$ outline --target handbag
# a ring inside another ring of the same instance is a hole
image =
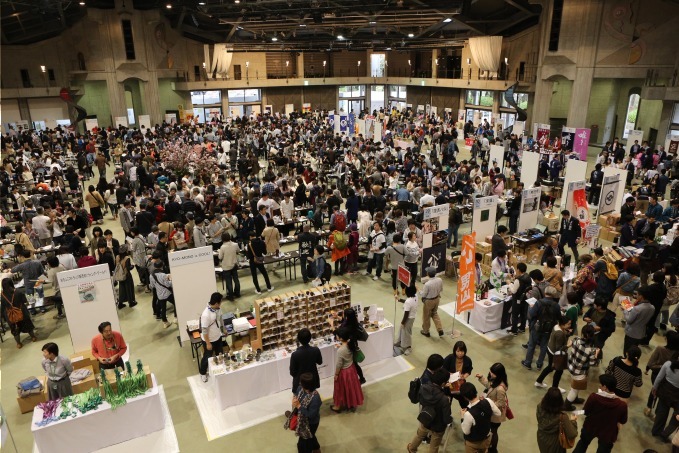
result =
[[[250,241],[249,246],[253,256],[253,261],[257,264],[263,264],[263,257],[259,257],[256,255],[252,246],[252,244]]]
[[[508,421],[514,419],[514,415],[509,405],[509,402],[508,395],[506,395],[506,406],[505,415]]]
[[[369,335],[363,326],[359,325],[357,338],[358,341],[366,342],[368,340],[369,336]]]
[[[564,422],[563,418],[564,416],[563,412],[560,416],[559,427],[559,443],[562,448],[566,449],[570,449],[574,447],[575,443],[575,438],[569,439],[565,432],[564,426]]]
[[[361,363],[365,360],[365,356],[362,350],[358,349],[359,350],[355,351],[353,357],[355,362],[360,363]]]
[[[298,409],[296,408],[292,411],[287,411],[285,412],[286,420],[283,427],[286,431],[287,430],[295,431],[297,427],[298,423]]]
[[[588,382],[587,381],[587,377],[585,374],[584,379],[575,379],[575,376],[571,381],[571,387],[575,390],[586,390]]]
[[[12,298],[11,302],[3,292],[3,297],[8,303],[8,307],[6,308],[6,312],[7,320],[12,324],[16,324],[24,320],[23,312],[21,309],[13,306],[14,297],[15,293],[12,294]]]
[[[567,354],[563,353],[559,354],[555,354],[553,358],[553,362],[552,366],[554,370],[558,371],[562,371],[566,369],[567,367]]]

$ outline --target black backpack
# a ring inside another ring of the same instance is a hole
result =
[[[557,323],[557,316],[555,312],[552,307],[547,305],[548,304],[541,303],[541,307],[540,312],[538,319],[539,325],[539,329],[540,333],[551,333],[554,327]]]
[[[417,419],[425,428],[429,428],[435,420],[436,416],[436,412],[435,407],[431,406],[422,406],[417,418]]]
[[[419,393],[421,386],[421,381],[419,377],[418,377],[410,381],[408,395],[409,400],[414,404],[418,404],[419,400]]]
[[[324,270],[322,275],[322,279],[326,282],[329,282],[331,278],[332,274],[332,268],[330,264],[326,262],[325,263]]]

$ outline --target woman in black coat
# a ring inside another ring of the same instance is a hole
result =
[[[97,264],[107,264],[109,268],[110,274],[112,276],[115,268],[115,260],[112,251],[108,249],[106,244],[106,240],[102,238],[98,240],[97,244],[98,256]]]
[[[453,349],[453,353],[447,356],[444,360],[443,369],[447,370],[450,374],[459,373],[459,380],[451,384],[448,388],[451,397],[458,400],[460,407],[464,409],[468,406],[468,401],[459,394],[459,386],[471,375],[473,368],[472,361],[467,355],[467,349],[466,345],[462,340],[455,343]]]
[[[20,334],[25,332],[29,334],[33,342],[37,341],[34,331],[34,327],[27,306],[27,299],[24,291],[15,289],[13,279],[9,277],[2,280],[2,296],[0,300],[0,305],[3,318],[9,323],[11,332],[16,342],[18,349],[22,348],[22,344],[20,340]],[[9,312],[12,308],[21,310],[22,319],[15,322],[10,322]]]
[[[123,308],[126,301],[129,302],[130,307],[133,307],[137,305],[135,294],[135,290],[134,283],[131,271],[134,267],[134,265],[129,254],[127,244],[123,244],[119,250],[119,254],[116,258],[116,264],[121,263],[126,273],[126,278],[122,281],[118,281],[119,287],[118,308]]]

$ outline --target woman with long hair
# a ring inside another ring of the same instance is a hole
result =
[[[336,333],[341,345],[337,352],[337,360],[335,366],[333,402],[331,410],[338,413],[345,409],[355,411],[357,407],[363,405],[363,396],[355,364],[355,354],[358,350],[355,342],[351,338],[351,329],[343,325]]]
[[[632,346],[624,352],[624,356],[619,356],[612,359],[606,369],[606,373],[615,377],[617,384],[614,393],[620,398],[626,401],[630,398],[633,387],[641,387],[643,383],[642,380],[642,371],[638,366],[641,353],[639,346]]]
[[[85,200],[88,204],[90,208],[90,213],[92,216],[94,222],[99,223],[103,223],[103,214],[102,209],[105,205],[103,198],[93,185],[89,185],[88,192],[85,197]]]
[[[299,379],[300,384],[299,389],[293,398],[292,403],[293,408],[297,411],[298,421],[295,432],[298,437],[297,448],[298,453],[309,453],[320,452],[320,445],[315,435],[320,423],[320,410],[322,403],[320,396],[314,385],[314,376],[310,373],[302,373]]]
[[[548,356],[548,365],[544,368],[534,384],[536,387],[543,388],[549,387],[543,382],[553,370],[554,374],[552,387],[556,388],[560,390],[559,385],[563,372],[565,363],[567,359],[567,344],[571,329],[571,320],[565,316],[561,316],[557,324],[552,331],[549,338],[547,354]],[[557,360],[559,365],[555,365],[555,356],[561,356]]]
[[[595,334],[595,329],[591,324],[587,324],[582,329],[580,337],[575,337],[572,342],[568,356],[568,370],[572,377],[571,384],[571,388],[568,394],[564,407],[565,410],[570,411],[575,410],[574,404],[580,404],[584,402],[584,399],[578,397],[578,390],[586,390],[587,386],[587,374],[589,368],[596,365],[600,351],[599,349],[593,346]]]
[[[666,335],[666,346],[657,346],[652,353],[647,363],[645,373],[647,375],[650,369],[651,372],[651,383],[655,382],[662,366],[675,355],[679,354],[679,333],[675,331],[669,331]],[[649,394],[647,404],[644,410],[644,414],[653,420],[655,417],[652,410],[655,403],[655,395],[652,390]]]
[[[668,439],[677,428],[679,424],[675,417],[671,417],[668,425],[667,420],[670,414],[670,410],[673,409],[675,413],[679,405],[679,387],[675,385],[679,380],[679,355],[675,354],[672,359],[666,362],[661,368],[657,377],[654,382],[652,391],[658,400],[655,413],[655,420],[651,432],[653,436],[658,436],[664,439]]]
[[[19,349],[23,347],[20,338],[20,333],[28,333],[34,343],[38,340],[34,332],[34,327],[27,306],[27,299],[24,291],[15,289],[13,279],[9,277],[2,280],[2,296],[0,300],[0,305],[2,313],[2,318],[8,321],[13,336]]]
[[[340,328],[347,328],[349,331],[351,341],[355,350],[359,350],[358,341],[365,341],[360,338],[362,337],[365,339],[363,332],[365,332],[358,320],[356,311],[352,308],[344,309],[343,318]],[[354,363],[358,377],[359,377],[360,384],[364,384],[366,381],[364,377],[362,369],[354,357]]]
[[[497,362],[491,366],[487,378],[480,374],[476,374],[477,379],[486,389],[486,398],[492,400],[501,412],[500,416],[492,415],[490,423],[492,436],[490,445],[488,449],[488,453],[498,453],[497,447],[499,439],[498,432],[501,423],[507,420],[506,414],[508,407],[507,391],[508,389],[508,380],[505,368],[502,363]]]
[[[125,274],[125,280],[118,281],[119,286],[118,297],[118,307],[122,308],[127,301],[132,308],[137,305],[133,278],[131,272],[134,267],[129,251],[128,244],[124,244],[120,247],[118,256],[116,256],[116,266],[121,266]]]
[[[577,415],[571,414],[570,416],[563,411],[564,400],[559,389],[555,387],[551,387],[547,391],[540,403],[538,403],[536,410],[536,416],[538,424],[537,437],[538,446],[540,453],[565,453],[567,450],[562,447],[559,439],[561,430],[563,429],[565,436],[572,441],[576,438],[578,433],[577,422]]]

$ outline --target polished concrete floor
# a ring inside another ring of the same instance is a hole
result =
[[[525,356],[521,344],[527,341],[526,335],[490,343],[459,323],[455,327],[463,333],[459,339],[431,337],[427,339],[418,333],[421,320],[421,312],[415,323],[413,353],[407,359],[416,369],[365,388],[365,405],[354,414],[335,414],[324,404],[318,436],[324,452],[386,452],[403,451],[417,428],[417,409],[407,398],[409,381],[422,372],[428,356],[433,353],[449,354],[456,340],[466,341],[474,367],[474,373],[486,374],[494,362],[504,362],[509,374],[509,399],[516,418],[501,425],[499,448],[500,452],[537,452],[535,408],[545,392],[532,386],[538,373],[524,369],[519,362]],[[138,293],[139,305],[133,309],[125,308],[119,312],[123,335],[132,346],[132,360],[140,359],[153,370],[159,383],[164,385],[181,452],[218,452],[232,447],[244,452],[296,451],[294,434],[283,430],[284,416],[235,434],[208,442],[186,378],[198,372],[188,347],[180,348],[176,339],[177,327],[166,329],[152,317],[149,297]],[[25,453],[32,451],[31,414],[20,414],[16,401],[15,385],[20,379],[41,373],[41,345],[48,341],[55,341],[67,355],[73,352],[66,320],[53,320],[54,310],[34,318],[39,339],[38,343],[26,343],[20,351],[9,336],[1,346],[2,403],[18,452]],[[644,376],[644,386],[634,390],[630,403],[629,420],[622,430],[614,451],[640,452],[650,448],[664,453],[671,448],[650,436],[651,421],[642,413],[651,384],[649,376]],[[394,319],[394,306],[389,279],[385,275],[378,283],[356,274],[345,279],[351,284],[353,301],[375,303],[383,306],[387,319]],[[249,308],[255,296],[250,276],[243,270],[241,280],[243,297],[236,303],[241,310]],[[623,330],[620,325],[606,346],[606,362],[622,352]],[[303,288],[301,278],[294,282],[285,281],[281,275],[272,278],[276,293]],[[453,432],[447,451],[455,452],[464,451],[459,425]],[[456,281],[445,279],[442,304],[454,300]],[[599,368],[590,374],[588,390],[580,394],[585,397],[597,388]],[[104,227],[113,229],[115,237],[122,239],[118,221],[107,220]],[[446,332],[450,332],[453,318],[441,313]],[[645,348],[640,365],[645,366],[652,349]],[[225,301],[224,308],[234,312],[236,305]],[[664,343],[664,339],[657,335],[651,346]],[[566,372],[561,387],[568,387],[569,378]],[[459,406],[453,403],[453,414],[457,415]],[[6,445],[3,451],[13,452],[12,447]],[[592,148],[590,163],[596,153]]]

